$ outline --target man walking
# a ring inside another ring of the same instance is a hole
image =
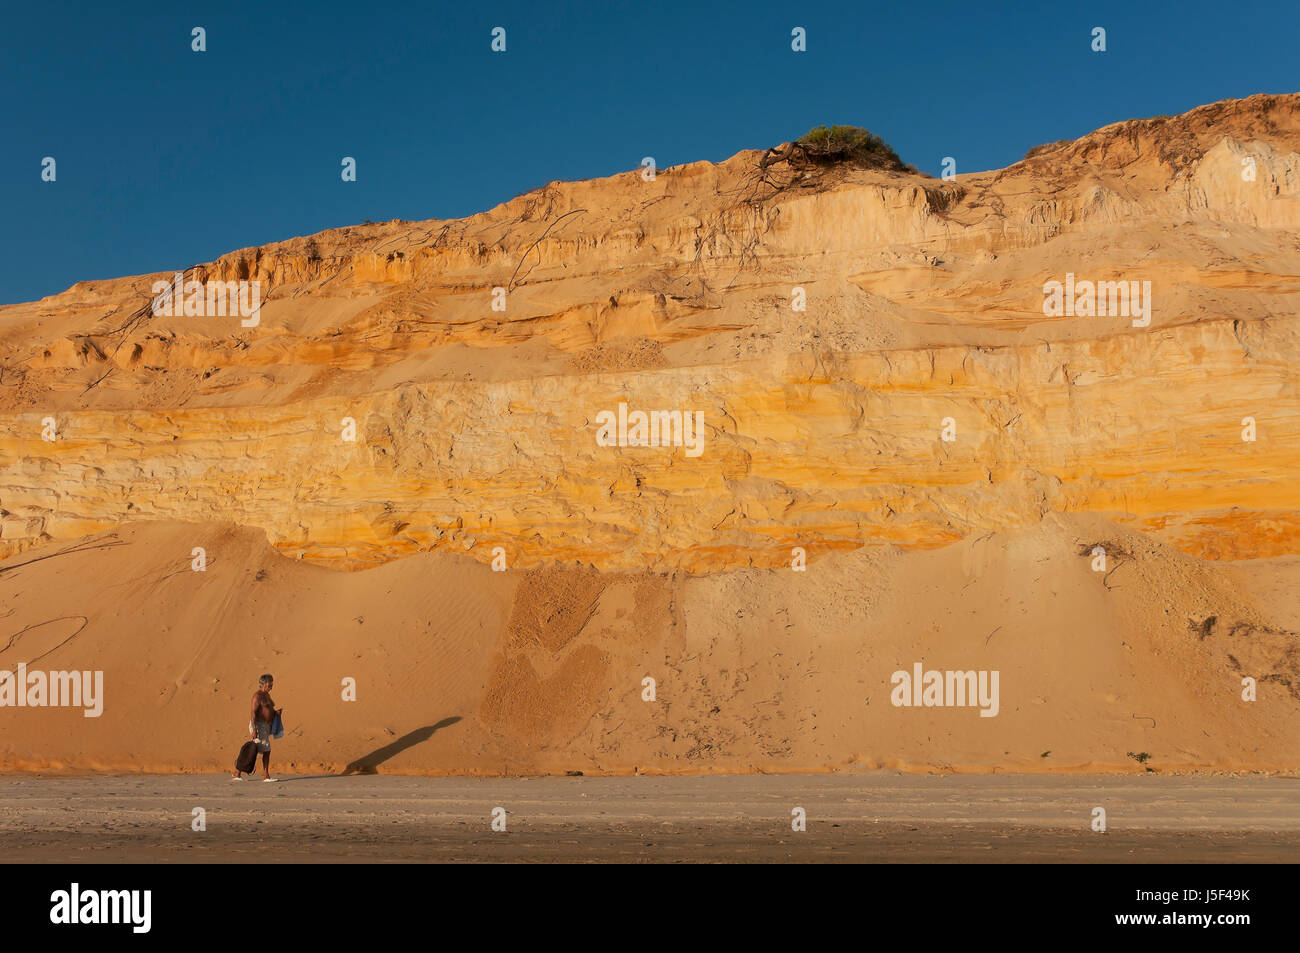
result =
[[[282,715],[282,709],[276,709],[270,693],[274,683],[273,676],[265,673],[259,680],[259,687],[252,697],[252,706],[249,727],[250,739],[256,742],[257,750],[261,753],[263,770],[263,782],[269,782],[277,780],[270,776],[269,767],[270,745],[273,720]],[[233,780],[242,780],[240,772],[235,770]]]

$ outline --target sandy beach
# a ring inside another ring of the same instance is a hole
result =
[[[478,779],[381,776],[287,777],[275,784],[232,782],[226,776],[105,776],[92,778],[6,777],[0,780],[0,857],[7,862],[245,862],[253,857],[276,862],[902,862],[1263,863],[1300,862],[1300,777],[928,776],[874,773],[831,776],[788,775],[608,778],[575,777]],[[1099,805],[1107,810],[1107,832],[1091,831],[1091,811]],[[506,809],[506,832],[491,830],[492,810]],[[795,807],[806,810],[806,831],[790,829]],[[194,808],[205,809],[206,831],[192,830]]]

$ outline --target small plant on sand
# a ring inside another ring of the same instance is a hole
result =
[[[1127,756],[1134,759],[1140,764],[1145,764],[1151,757],[1150,753],[1144,752],[1137,753],[1127,752]]]

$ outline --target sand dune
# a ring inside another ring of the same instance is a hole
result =
[[[71,546],[44,547],[0,563],[0,602],[9,639],[0,668],[101,669],[105,674],[103,715],[92,719],[72,709],[6,709],[0,725],[0,762],[7,768],[198,772],[226,766],[242,738],[254,677],[273,671],[290,730],[275,749],[283,767],[302,772],[555,773],[863,770],[875,767],[962,771],[1144,771],[1129,751],[1157,769],[1294,769],[1300,720],[1294,602],[1300,562],[1286,558],[1247,565],[1199,561],[1096,518],[1051,516],[1030,531],[983,536],[927,553],[881,547],[814,560],[806,571],[754,570],[710,574],[604,573],[576,566],[496,573],[463,556],[419,555],[360,572],[343,573],[284,558],[254,531],[212,525],[135,523]],[[937,669],[1000,670],[1000,712],[983,719],[975,708],[902,708],[890,704],[891,674],[919,662]],[[1092,571],[1090,549],[1099,541],[1120,555],[1107,574]],[[1241,678],[1259,679],[1259,701],[1241,702]],[[195,545],[210,554],[205,573],[189,568]],[[356,678],[356,702],[342,700],[342,679]],[[656,701],[642,701],[644,677],[656,679]],[[1240,575],[1270,581],[1269,586],[1243,585]]]

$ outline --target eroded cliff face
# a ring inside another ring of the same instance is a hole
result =
[[[185,270],[187,280],[260,281],[264,303],[254,327],[233,316],[158,317],[148,308],[156,275],[80,284],[41,302],[0,308],[0,557],[142,519],[229,521],[262,530],[283,554],[354,570],[427,550],[455,550],[487,563],[500,546],[513,567],[577,561],[602,569],[686,569],[696,573],[787,564],[796,545],[815,557],[876,542],[927,549],[974,534],[1033,524],[1049,513],[1094,513],[1148,532],[1193,557],[1231,559],[1300,553],[1300,399],[1296,371],[1300,349],[1300,95],[1219,102],[1173,119],[1124,122],[1039,151],[1008,169],[944,180],[844,168],[809,174],[761,164],[761,152],[663,170],[649,183],[637,171],[589,182],[557,183],[465,220],[359,226],[238,252]],[[703,412],[700,454],[681,446],[601,446],[599,414],[627,410]],[[1129,315],[1044,315],[1044,285],[1075,280],[1150,283],[1150,321]]]
[[[799,170],[767,153],[544,188],[462,221],[366,225],[241,251],[183,270],[186,281],[259,282],[258,316],[154,314],[154,275],[80,284],[55,297],[0,309],[0,670],[22,663],[103,674],[105,706],[91,719],[74,707],[9,709],[0,723],[0,766],[7,770],[208,771],[246,717],[249,672],[273,671],[293,699],[289,770],[503,773],[900,770],[1139,771],[1137,752],[1163,770],[1295,770],[1300,708],[1300,391],[1300,95],[1210,104],[1179,118],[1125,122],[1035,150],[1020,164],[951,181],[843,167]],[[999,712],[895,704],[892,678],[919,665],[1001,674]],[[1063,307],[1044,309],[1054,282]]]

